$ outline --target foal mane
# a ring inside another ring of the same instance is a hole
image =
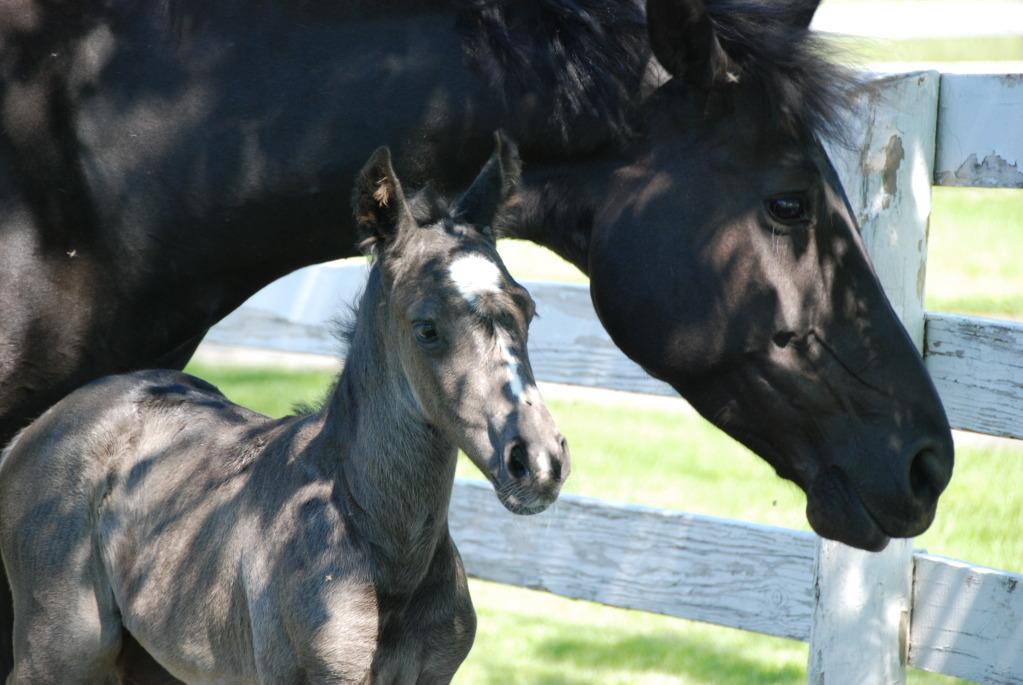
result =
[[[571,144],[574,149],[593,147],[609,140],[623,142],[633,135],[641,87],[651,55],[643,0],[455,0],[463,6],[458,19],[467,60],[500,95],[510,113],[508,125],[519,138],[517,108],[540,99],[545,117],[530,124],[550,127],[563,145]],[[849,94],[855,83],[849,71],[828,58],[828,42],[804,27],[817,4],[816,0],[706,0],[706,7],[720,41],[739,72],[739,78],[759,89],[782,125],[789,131],[841,139],[842,112],[849,107]],[[584,134],[593,140],[579,140]]]

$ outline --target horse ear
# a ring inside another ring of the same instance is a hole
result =
[[[455,203],[452,215],[456,220],[471,224],[482,228],[490,225],[501,207],[512,195],[518,187],[521,176],[521,162],[516,144],[500,131],[495,133],[495,150],[470,187]]]
[[[703,90],[709,90],[735,80],[733,64],[721,45],[702,0],[647,0],[647,25],[653,53],[662,66],[673,76],[685,78],[691,84]]]
[[[386,147],[380,147],[371,156],[358,175],[353,193],[353,205],[356,222],[364,245],[371,246],[379,242],[386,244],[392,241],[404,225],[415,223],[401,186],[392,167],[390,150]]]

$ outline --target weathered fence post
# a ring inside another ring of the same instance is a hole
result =
[[[829,150],[860,224],[864,241],[885,291],[919,349],[923,346],[924,322],[923,296],[940,77],[937,72],[922,72],[876,81],[864,95],[851,124],[851,150],[836,148]],[[822,539],[818,549],[815,583],[816,604],[811,628],[808,682],[814,685],[893,685],[904,683],[912,596],[912,540],[893,540],[882,553],[868,553]]]

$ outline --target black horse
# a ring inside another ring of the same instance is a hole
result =
[[[501,126],[520,142],[526,169],[519,201],[494,230],[546,245],[589,274],[595,307],[615,342],[651,374],[670,383],[710,420],[757,452],[807,493],[809,521],[820,534],[863,548],[880,549],[890,536],[913,536],[927,528],[952,469],[952,444],[946,416],[924,366],[885,298],[868,262],[839,182],[819,140],[839,127],[846,77],[823,58],[806,28],[819,0],[648,0],[646,8],[634,0],[297,0],[196,0],[79,2],[21,0],[0,11],[2,152],[0,171],[0,440],[4,441],[64,394],[96,376],[143,367],[182,367],[208,328],[262,285],[302,265],[357,253],[353,223],[345,223],[343,188],[375,145],[390,143],[399,174],[415,186],[430,178],[448,192],[466,184],[490,151],[491,131]]]

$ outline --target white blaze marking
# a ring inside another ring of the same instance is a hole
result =
[[[500,290],[501,276],[501,271],[493,261],[475,254],[460,257],[453,261],[449,267],[449,276],[456,287],[465,299],[471,303],[481,294],[489,292],[496,292]]]
[[[518,400],[523,393],[524,388],[521,377],[519,361],[513,356],[507,340],[504,335],[499,335],[499,344],[502,356],[508,371],[510,390],[514,400]]]
[[[521,365],[512,352],[509,337],[503,332],[499,332],[497,336],[498,344],[508,374],[509,390],[513,401],[517,403],[523,401],[525,395],[532,396],[533,401],[539,401],[539,395],[536,385],[531,383],[526,389],[522,380]],[[545,451],[541,451],[537,456],[535,465],[537,476],[543,479],[551,477],[553,473],[553,463],[552,456]]]

